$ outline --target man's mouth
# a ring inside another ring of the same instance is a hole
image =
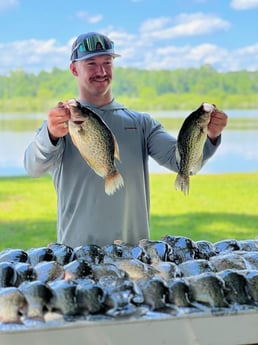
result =
[[[92,78],[93,81],[98,82],[102,82],[109,81],[109,77],[105,77],[101,78],[97,77],[96,78]]]

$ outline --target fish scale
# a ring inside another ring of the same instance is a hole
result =
[[[98,175],[102,177],[102,176],[111,172],[115,171],[115,167],[111,164],[114,158],[114,153],[110,149],[110,155],[105,155],[108,153],[102,149],[105,147],[106,143],[112,140],[112,136],[107,132],[103,131],[101,136],[99,134],[101,131],[101,127],[98,121],[94,118],[86,117],[84,122],[85,126],[81,125],[78,131],[79,136],[78,137],[73,134],[72,135],[73,142],[75,142],[77,147],[83,148],[81,153],[85,160],[89,162],[91,166]],[[92,141],[92,135],[98,139],[96,141]],[[96,160],[96,155],[99,155],[98,160]],[[99,164],[101,161],[102,165]],[[87,130],[84,128],[87,127]]]

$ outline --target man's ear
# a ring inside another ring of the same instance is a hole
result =
[[[77,67],[76,69],[76,64],[75,63],[71,63],[70,65],[70,69],[72,73],[74,76],[78,76]]]

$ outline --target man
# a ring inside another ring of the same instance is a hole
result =
[[[32,143],[28,147],[25,153],[25,167],[29,175],[37,178],[47,172],[51,174],[57,194],[58,204],[58,242],[74,247],[87,244],[107,245],[118,239],[130,244],[137,244],[140,239],[149,238],[149,185],[148,156],[152,157],[160,164],[176,172],[178,171],[175,154],[176,144],[176,139],[167,133],[159,123],[146,114],[135,112],[116,102],[113,97],[111,87],[113,75],[113,59],[120,55],[115,53],[113,42],[107,37],[98,33],[89,33],[78,36],[72,47],[70,70],[77,79],[79,92],[78,99],[82,104],[95,112],[104,120],[116,137],[119,147],[121,162],[115,163],[124,180],[124,186],[110,196],[105,193],[104,186],[104,180],[95,173],[85,162],[71,140],[67,123],[70,117],[69,109],[61,102],[54,108],[49,111],[47,120],[43,124]],[[204,149],[204,157],[203,162],[212,156],[220,143],[220,135],[227,122],[227,116],[221,113],[213,112],[208,128],[208,136]]]

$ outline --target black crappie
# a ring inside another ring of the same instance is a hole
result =
[[[27,313],[28,307],[28,303],[25,297],[21,291],[17,288],[12,286],[13,287],[8,287],[0,289],[0,323],[22,323],[21,319],[21,315],[26,315]]]
[[[99,116],[89,109],[83,106],[75,99],[72,99],[66,102],[66,105],[69,109],[71,113],[71,117],[69,121],[69,132],[73,142],[82,156],[88,164],[97,174],[105,179],[105,192],[109,195],[113,194],[118,189],[124,185],[124,182],[122,177],[115,167],[114,158],[120,160],[118,144],[112,132]]]
[[[189,176],[195,174],[201,168],[203,155],[203,149],[207,136],[207,127],[210,120],[210,116],[212,112],[216,110],[215,106],[208,103],[203,103],[199,108],[191,113],[184,121],[180,129],[177,140],[176,157],[177,162],[179,169],[179,171],[175,181],[175,186],[176,190],[181,190],[185,194],[189,194],[189,187],[190,181]]]
[[[101,248],[90,243],[82,247],[72,248],[60,243],[51,243],[32,252],[41,253],[43,248],[51,248],[60,253],[62,258],[64,253],[69,253],[68,263],[55,254],[53,261],[46,261],[45,255],[39,255],[37,260],[24,262],[24,256],[30,257],[31,250],[13,249],[10,256],[6,256],[10,249],[5,249],[0,252],[0,257],[5,257],[5,261],[1,262],[0,281],[7,284],[0,286],[0,331],[17,330],[17,326],[24,330],[28,328],[60,326],[59,322],[93,321],[110,320],[110,317],[127,320],[135,320],[165,317],[181,317],[191,318],[197,316],[205,317],[214,314],[218,316],[226,315],[231,316],[239,311],[256,312],[258,308],[258,248],[249,245],[243,249],[238,249],[243,241],[248,244],[258,241],[250,239],[237,241],[230,239],[226,243],[235,242],[234,248],[222,245],[219,251],[214,250],[216,243],[221,244],[223,240],[213,243],[205,241],[195,241],[190,238],[170,235],[168,234],[162,239],[154,241],[143,239],[139,241],[138,246],[145,250],[147,255],[139,259],[133,258],[128,251],[133,247],[119,239]],[[195,245],[206,243],[205,250],[206,259],[199,259],[200,247]],[[172,251],[168,256],[167,246],[160,246],[165,238]],[[149,261],[145,263],[148,254]]]

